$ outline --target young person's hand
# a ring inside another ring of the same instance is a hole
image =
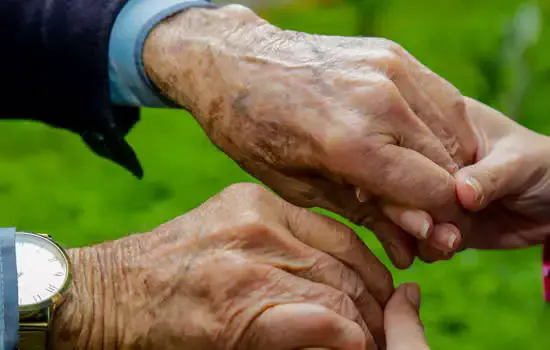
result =
[[[472,212],[468,220],[461,226],[464,237],[463,243],[465,248],[499,249],[516,248],[541,244],[550,233],[550,138],[527,129],[493,109],[473,100],[468,100],[468,114],[476,131],[479,147],[475,164],[463,168],[456,174],[458,198],[463,206]]]
[[[387,350],[429,350],[424,333],[424,329],[419,316],[420,302],[421,297],[419,287],[415,284],[402,284],[396,291],[387,305],[384,314],[385,319],[384,321],[387,344]]]

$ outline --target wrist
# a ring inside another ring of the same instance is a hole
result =
[[[179,104],[191,110],[195,116],[209,109],[211,101],[215,100],[224,92],[236,86],[224,86],[229,82],[221,76],[234,73],[239,58],[243,56],[251,57],[251,52],[259,41],[269,32],[282,32],[259,17],[249,9],[238,5],[232,5],[215,9],[197,8],[189,9],[163,21],[152,30],[145,43],[143,53],[145,72],[164,95]],[[238,84],[238,80],[231,79],[230,84]]]
[[[116,289],[124,288],[124,278],[119,274],[122,270],[120,266],[128,252],[116,242],[94,246],[69,250],[73,280],[64,300],[55,312],[53,324],[49,336],[49,347],[56,350],[65,349],[115,349],[122,336],[124,322],[123,317],[124,313],[120,308],[125,306],[118,301],[120,292]]]

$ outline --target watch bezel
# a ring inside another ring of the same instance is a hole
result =
[[[65,249],[63,248],[49,236],[45,234],[32,233],[26,232],[16,232],[16,236],[24,236],[24,235],[36,237],[42,240],[57,250],[63,258],[67,267],[67,273],[61,286],[55,294],[50,298],[34,304],[19,305],[19,311],[21,318],[27,315],[29,316],[37,312],[48,308],[51,306],[55,307],[60,303],[64,294],[68,289],[70,285],[72,277],[70,265],[70,259]]]

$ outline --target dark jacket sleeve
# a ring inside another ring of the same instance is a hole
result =
[[[66,128],[80,134],[88,145],[98,154],[115,161],[141,177],[142,171],[134,152],[123,138],[138,119],[138,109],[111,106],[109,91],[108,68],[108,48],[110,31],[116,17],[126,0],[1,0],[0,5],[0,66],[2,70],[0,77],[1,90],[0,97],[0,119],[29,119],[41,121],[56,127]]]

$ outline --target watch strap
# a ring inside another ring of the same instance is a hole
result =
[[[46,350],[48,347],[48,334],[52,322],[53,306],[49,305],[47,308],[31,315],[25,315],[23,313],[20,317],[19,332],[19,339],[18,350]]]
[[[37,330],[19,331],[19,345],[18,350],[43,350],[47,349],[47,333],[48,335],[47,329],[42,330]]]

